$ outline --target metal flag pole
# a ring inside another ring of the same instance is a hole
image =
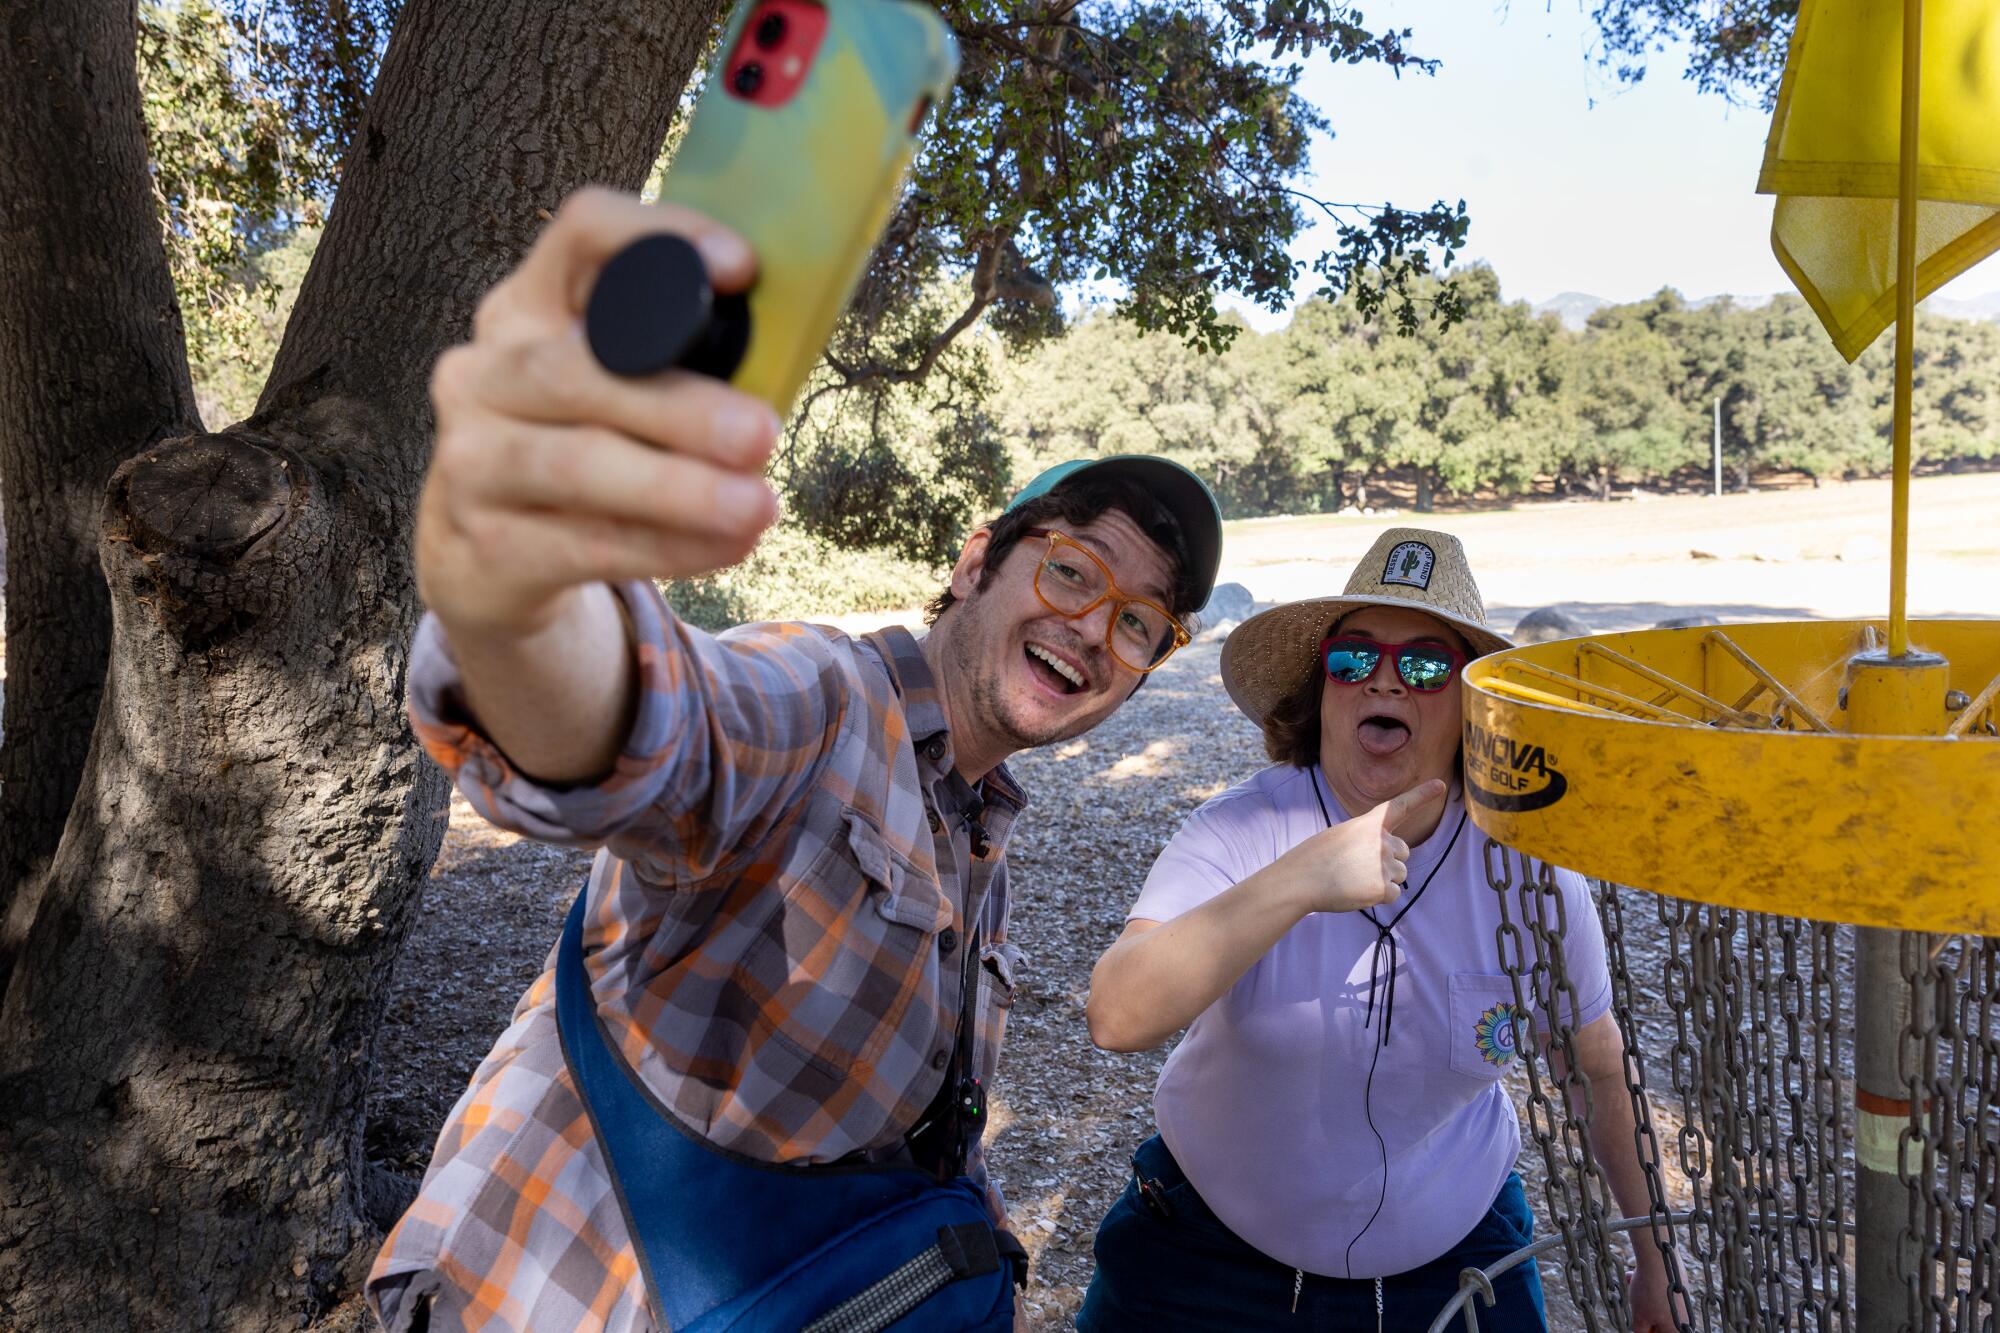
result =
[[[1903,0],[1901,116],[1897,226],[1897,306],[1893,416],[1893,461],[1889,653],[1894,658],[1908,653],[1906,589],[1908,557],[1917,206],[1919,166],[1919,116],[1922,51],[1922,0]]]
[[[1722,400],[1719,395],[1714,402],[1712,446],[1714,477],[1714,494],[1718,499],[1722,494],[1721,418],[1720,413]]]
[[[1912,1084],[1928,1087],[1928,1078],[1899,1068],[1899,1043],[1913,1020],[1924,1031],[1932,1016],[1911,1013],[1911,989],[1903,975],[1903,950],[1926,947],[1924,938],[1904,931],[1861,928],[1856,939],[1857,1028],[1855,1061],[1856,1239],[1856,1314],[1859,1333],[1895,1333],[1908,1327],[1910,1287],[1919,1260],[1907,1238],[1917,1164],[1907,1159],[1902,1147],[1912,1114]],[[1948,669],[1943,658],[1909,649],[1907,585],[1922,26],[1922,0],[1903,0],[1893,419],[1892,523],[1887,654],[1863,653],[1851,663],[1849,729],[1857,734],[1934,735],[1943,718]]]

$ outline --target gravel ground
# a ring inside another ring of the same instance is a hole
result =
[[[371,1087],[366,1149],[372,1161],[420,1177],[449,1110],[509,1020],[516,1001],[539,974],[590,863],[591,855],[521,838],[489,825],[454,791],[449,830],[420,904],[418,919],[397,966],[383,1023],[378,1031]]]
[[[1101,1052],[1089,1042],[1083,1013],[1091,967],[1122,928],[1125,914],[1158,850],[1193,808],[1266,762],[1254,729],[1227,702],[1218,673],[1219,645],[1197,644],[1177,655],[1113,719],[1085,738],[1015,759],[1012,767],[1033,796],[1010,849],[1017,896],[1013,936],[1028,954],[993,1103],[989,1143],[993,1170],[1008,1195],[1013,1224],[1036,1258],[1026,1304],[1035,1329],[1067,1329],[1091,1276],[1093,1229],[1123,1187],[1131,1149],[1152,1132],[1151,1093],[1166,1052],[1129,1055]],[[492,829],[455,800],[451,828],[401,962],[378,1044],[369,1149],[376,1160],[412,1173],[421,1172],[443,1118],[546,956],[587,865],[588,855],[536,844]],[[1552,1327],[1559,1333],[1581,1326],[1556,1280],[1550,1288]],[[1540,1198],[1539,1161],[1531,1148],[1520,1164],[1532,1199]]]

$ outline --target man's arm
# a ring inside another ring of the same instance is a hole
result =
[[[473,631],[447,632],[460,673],[466,705],[494,742],[523,773],[544,784],[587,783],[611,772],[637,703],[637,675],[626,615],[608,585],[599,583],[578,590],[547,629],[525,636],[484,637]]]
[[[769,407],[715,379],[676,372],[636,381],[610,375],[593,360],[580,329],[580,314],[597,271],[623,244],[648,233],[678,231],[696,244],[719,291],[742,290],[755,263],[744,241],[697,214],[592,189],[572,197],[517,269],[480,302],[471,341],[444,353],[432,376],[437,435],[415,530],[419,589],[444,634],[478,725],[521,771],[550,784],[587,782],[611,771],[632,716],[639,674],[609,581],[693,576],[732,564],[746,556],[775,515],[775,499],[761,475],[779,429]]]

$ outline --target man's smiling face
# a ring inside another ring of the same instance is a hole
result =
[[[962,757],[991,752],[999,754],[1052,743],[1086,732],[1110,715],[1135,689],[1142,676],[1114,659],[1105,640],[1113,608],[1108,601],[1080,617],[1070,619],[1048,608],[1034,591],[1034,574],[1048,547],[1048,539],[1026,535],[1007,552],[991,583],[979,588],[986,547],[984,534],[976,534],[953,574],[952,590],[960,601],[953,609],[951,661],[955,702],[970,715],[954,718],[954,746]],[[1098,556],[1124,594],[1172,606],[1172,573],[1170,559],[1123,510],[1109,509],[1088,522],[1070,525],[1054,519],[1048,524]],[[977,735],[962,733],[968,720]]]
[[[1460,686],[1456,674],[1444,689],[1427,693],[1410,689],[1399,676],[1394,662],[1385,657],[1368,680],[1352,685],[1328,679],[1321,663],[1321,763],[1330,785],[1348,814],[1356,816],[1430,778],[1456,780],[1462,713]],[[1371,605],[1344,617],[1336,631],[1386,643],[1434,642],[1465,652],[1466,640],[1448,624],[1423,612]]]

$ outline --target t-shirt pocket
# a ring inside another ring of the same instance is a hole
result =
[[[1501,1078],[1514,1064],[1532,1028],[1527,1015],[1516,1004],[1513,980],[1507,976],[1476,973],[1453,973],[1449,979],[1450,1019],[1450,1065],[1454,1072],[1472,1078],[1491,1081]]]

